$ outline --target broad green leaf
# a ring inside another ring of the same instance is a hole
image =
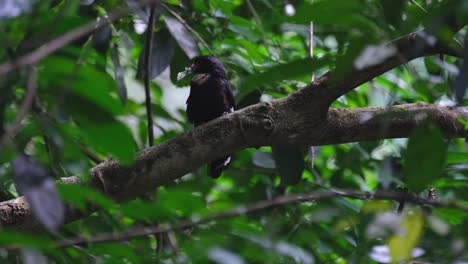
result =
[[[304,147],[300,146],[282,145],[276,145],[271,147],[276,166],[276,169],[281,179],[281,183],[286,186],[295,184],[299,182],[301,178],[303,171],[305,167],[304,158],[305,150],[304,152]]]
[[[174,18],[166,16],[163,16],[164,21],[169,31],[179,45],[189,58],[193,58],[199,54],[199,50],[197,44],[193,38],[192,33],[188,31],[180,21]]]
[[[121,262],[124,259],[131,263],[135,263],[139,262],[138,253],[134,249],[130,247],[126,244],[118,242],[114,242],[110,241],[112,242],[94,244],[90,247],[89,252],[94,255],[101,256],[110,255],[117,260],[118,258]]]
[[[262,87],[274,84],[281,81],[288,80],[296,80],[299,78],[307,76],[309,79],[313,72],[314,72],[330,63],[329,57],[326,56],[324,57],[312,60],[309,58],[299,60],[276,65],[263,72],[259,74],[254,74],[245,78],[243,82],[240,85],[242,94],[247,94],[251,91],[257,88],[261,85]]]
[[[124,74],[124,69],[120,63],[120,59],[118,47],[117,45],[113,45],[111,48],[111,55],[113,63],[114,69],[114,78],[117,84],[117,92],[119,96],[119,99],[124,106],[127,100],[127,88],[125,83]]]
[[[388,23],[397,28],[399,27],[402,21],[402,17],[405,6],[408,2],[405,0],[380,0],[382,7],[384,16]]]
[[[103,194],[99,192],[88,187],[83,186],[74,184],[61,184],[57,186],[57,188],[60,195],[64,200],[70,203],[74,206],[85,211],[87,203],[91,203],[99,206],[105,209],[110,209],[116,206],[114,202]]]
[[[121,212],[127,217],[132,218],[138,220],[161,221],[172,221],[176,220],[176,216],[175,211],[171,208],[160,203],[149,202],[145,202],[140,200],[136,200],[123,204],[120,208]]]
[[[36,248],[48,249],[50,246],[51,241],[48,238],[36,235],[27,234],[23,234],[17,231],[9,230],[0,230],[0,244],[7,245],[19,245],[27,247]]]
[[[336,23],[343,24],[347,22],[349,23],[350,19],[357,15],[361,14],[365,7],[364,3],[361,1],[352,1],[330,0],[315,0],[312,5],[310,2],[304,2],[296,8],[296,14],[287,20],[302,24],[309,24],[312,20],[316,25],[325,24],[331,24],[335,25]]]
[[[409,140],[405,156],[405,164],[403,172],[405,181],[410,190],[417,193],[429,187],[430,183],[439,177],[445,164],[447,145],[443,138],[439,129],[431,125],[421,125],[413,131]]]
[[[78,96],[68,96],[65,107],[85,136],[88,142],[92,143],[95,148],[102,151],[107,154],[111,154],[122,162],[129,163],[134,159],[136,151],[136,145],[131,132],[127,126],[108,113],[101,107],[89,101],[85,98]]]
[[[167,30],[162,30],[157,32],[153,36],[153,43],[152,47],[151,56],[150,81],[158,76],[171,64],[174,54],[175,44],[174,40]],[[146,59],[146,50],[144,47],[139,58],[138,63],[137,78],[143,79],[145,75],[146,70],[146,66],[144,63]]]
[[[230,22],[228,28],[232,31],[243,36],[249,40],[250,41],[255,42],[259,40],[262,34],[259,29],[258,25],[253,22],[237,16],[231,16],[230,18]]]
[[[115,80],[107,73],[100,71],[91,65],[76,65],[74,61],[64,57],[52,56],[41,62],[42,70],[48,74],[41,74],[40,84],[60,96],[67,93],[79,96],[97,105],[110,114],[121,114],[123,110],[118,98],[111,95],[117,91]]]
[[[195,195],[189,192],[181,190],[172,190],[165,192],[160,192],[159,194],[158,201],[165,206],[176,212],[180,212],[183,216],[190,216],[196,212],[201,213],[205,211],[205,204],[201,197]]]

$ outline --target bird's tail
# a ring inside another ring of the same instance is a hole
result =
[[[225,157],[221,158],[212,162],[208,165],[208,175],[213,178],[218,178],[221,174],[223,170],[227,167],[231,159],[230,155]]]

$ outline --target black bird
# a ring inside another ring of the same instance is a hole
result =
[[[226,114],[233,112],[235,105],[234,97],[227,79],[224,66],[218,58],[214,56],[200,56],[195,58],[191,67],[193,77],[191,81],[190,94],[187,100],[187,108],[186,112],[188,117],[189,122],[197,126]],[[208,174],[213,178],[218,178],[225,167],[229,164],[231,157],[227,156],[211,162],[208,167]]]

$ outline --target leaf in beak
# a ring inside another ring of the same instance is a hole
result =
[[[184,71],[179,72],[177,75],[177,81],[179,81],[185,78],[186,76],[191,74],[192,73],[191,71],[191,67],[186,67]]]

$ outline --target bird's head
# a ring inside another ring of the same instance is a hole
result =
[[[226,74],[225,69],[221,61],[217,57],[213,56],[199,56],[194,58],[193,62],[190,67],[185,67],[184,71],[177,73],[177,81],[181,81],[183,79],[187,76],[193,74],[193,75],[202,74],[208,74],[222,78],[226,78]]]
[[[225,69],[222,63],[217,57],[213,56],[199,56],[194,59],[192,64],[190,68],[193,74],[199,74],[206,73],[224,78],[226,78],[226,74]]]

